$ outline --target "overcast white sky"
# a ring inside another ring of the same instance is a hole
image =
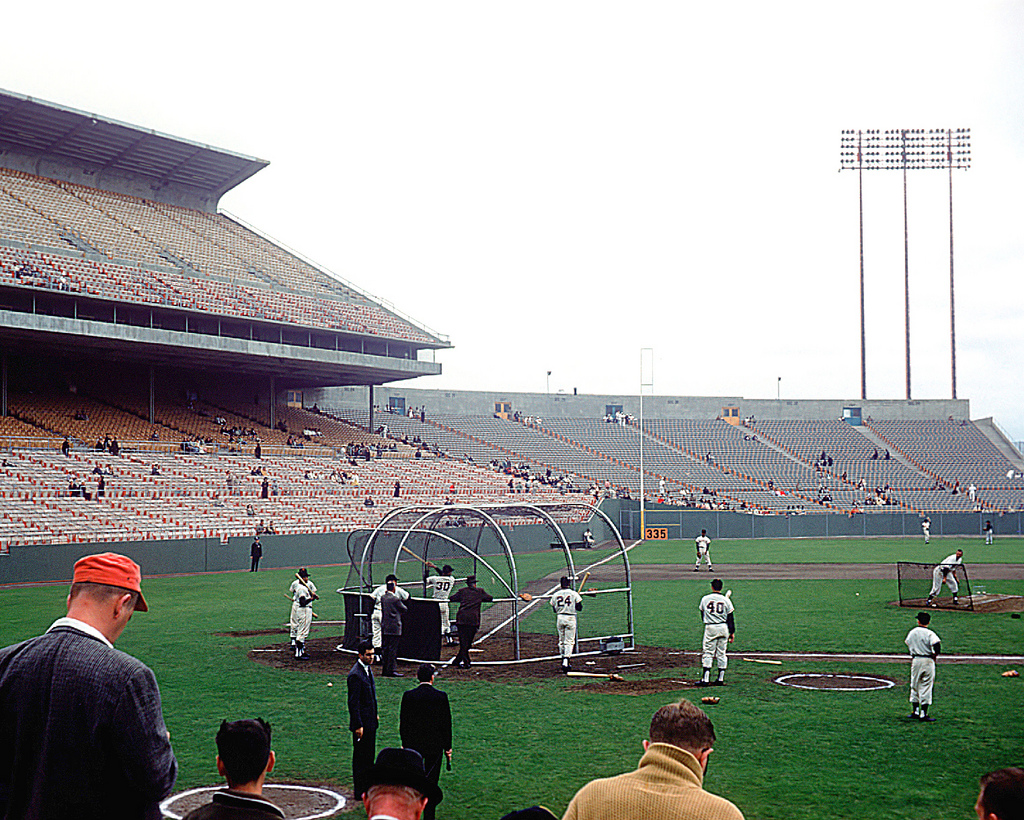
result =
[[[187,0],[174,4],[60,1],[7,7],[0,58],[0,87],[272,161],[269,167],[222,198],[222,206],[451,339],[455,349],[438,354],[445,374],[413,383],[417,387],[522,391],[552,392],[637,393],[641,347],[655,349],[654,393],[769,398],[783,398],[859,398],[860,394],[859,278],[856,173],[838,171],[842,128],[972,128],[972,168],[954,173],[958,398],[969,398],[974,418],[993,415],[1015,440],[1024,439],[1024,380],[1020,379],[1024,243],[1024,2],[530,2],[249,3]],[[939,170],[909,176],[909,228],[913,398],[950,397],[948,177]],[[865,174],[868,397],[905,398],[902,176],[895,171]]]

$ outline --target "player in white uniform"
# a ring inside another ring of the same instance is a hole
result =
[[[723,582],[717,578],[711,582],[713,592],[704,596],[698,607],[705,625],[702,650],[702,677],[697,686],[724,685],[724,677],[727,666],[727,658],[726,649],[727,643],[733,642],[735,633],[734,614],[734,607],[730,599],[721,593]],[[717,660],[718,676],[716,681],[710,682],[712,663]]]
[[[930,540],[930,518],[926,517],[922,521],[921,525],[924,537],[925,544],[928,544]]]
[[[958,584],[955,572],[957,567],[962,564],[963,549],[958,549],[955,553],[948,556],[933,569],[933,584],[927,600],[927,606],[934,606],[933,599],[939,594],[943,581],[948,586],[953,596],[953,603],[958,605]]]
[[[696,549],[696,560],[694,572],[698,572],[702,559],[706,559],[709,573],[713,571],[710,555],[710,546],[711,540],[707,535],[706,530],[702,528],[700,536],[695,539]]]
[[[398,579],[396,575],[390,574],[386,576],[385,583],[374,589],[371,595],[374,601],[374,607],[371,614],[371,625],[372,641],[378,662],[382,657],[383,636],[382,631],[382,599],[387,590],[387,582],[393,581],[396,587],[394,592],[403,602],[410,597],[410,593],[398,585]]]
[[[913,709],[910,718],[931,722],[936,720],[926,714],[932,702],[932,692],[935,675],[935,659],[941,650],[941,643],[937,634],[927,627],[930,621],[930,613],[920,612],[917,617],[918,625],[909,632],[905,640],[912,658],[909,699]]]
[[[305,650],[305,642],[310,630],[313,615],[312,604],[319,597],[316,593],[317,588],[309,577],[307,569],[303,567],[299,569],[289,591],[292,603],[289,626],[291,645],[296,659],[307,660],[308,656]]]
[[[451,634],[451,627],[449,605],[449,599],[454,586],[457,580],[453,575],[453,568],[449,565],[444,565],[440,570],[440,574],[427,577],[425,581],[426,588],[432,589],[432,598],[438,602],[440,614],[441,634],[445,639],[448,646],[455,642]],[[437,569],[436,565],[431,562],[426,562],[425,566],[430,568]]]
[[[570,578],[563,576],[560,580],[561,589],[552,596],[551,605],[556,615],[556,624],[561,661],[561,667],[564,672],[570,672],[570,659],[574,649],[577,632],[577,620],[576,613],[583,610],[582,598],[579,593],[570,588]]]

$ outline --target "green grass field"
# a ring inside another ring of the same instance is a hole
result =
[[[786,662],[786,671],[878,673],[901,681],[892,689],[864,693],[802,691],[772,683],[779,668],[733,659],[720,705],[708,708],[719,736],[705,785],[735,802],[749,819],[852,818],[960,819],[970,817],[980,773],[1024,762],[1023,679],[1002,678],[1006,666],[939,664],[931,725],[907,722],[907,663]],[[350,785],[350,749],[343,678],[263,667],[246,659],[249,648],[280,640],[277,636],[227,637],[217,633],[280,627],[287,620],[288,604],[282,596],[292,577],[292,570],[144,580],[151,612],[136,614],[117,646],[151,665],[161,686],[165,715],[180,766],[178,789],[217,782],[213,738],[220,720],[259,715],[273,723],[278,779]],[[583,782],[635,768],[651,714],[675,695],[630,696],[568,691],[575,681],[557,678],[512,684],[440,679],[453,704],[456,737],[453,772],[441,776],[446,796],[439,817],[496,818],[514,808],[543,803],[559,815]],[[890,605],[897,593],[892,581],[733,581],[738,637],[731,651],[805,651],[901,653],[915,613]],[[716,566],[744,562],[879,562],[940,559],[962,545],[968,562],[1024,562],[1024,539],[1001,539],[988,549],[977,539],[936,539],[926,549],[919,539],[839,539],[827,541],[720,541],[712,546]],[[708,576],[689,573],[677,579],[634,585],[637,643],[696,651],[702,633],[695,606],[707,588]],[[1024,619],[939,610],[931,623],[948,653],[1024,654]],[[0,643],[8,644],[42,632],[64,612],[65,587],[1,589]],[[381,718],[378,747],[398,744],[397,719],[401,692],[413,685],[407,678],[379,681]],[[675,563],[692,561],[692,542],[645,543],[630,554],[635,563]],[[520,583],[559,569],[549,553],[519,560]],[[348,570],[334,566],[314,573],[322,591],[342,586]],[[342,618],[341,598],[327,593],[318,610],[324,619]],[[987,581],[987,590],[1024,595],[1024,581]],[[525,628],[550,631],[550,614],[532,615]],[[340,626],[324,625],[313,637],[340,634]],[[672,676],[693,678],[693,667]]]

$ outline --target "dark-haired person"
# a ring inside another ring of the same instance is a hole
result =
[[[570,579],[563,575],[560,579],[560,589],[552,596],[551,605],[556,617],[556,629],[558,640],[562,671],[568,673],[570,669],[570,661],[575,645],[577,630],[577,612],[582,611],[583,605],[582,598],[578,592],[570,588]]]
[[[569,804],[563,820],[743,820],[743,815],[734,804],[703,789],[702,784],[716,737],[712,723],[702,710],[684,699],[660,708],[650,721],[649,740],[643,740],[644,753],[636,770],[618,776],[591,781],[580,789]]]
[[[452,719],[448,695],[434,687],[435,667],[429,663],[420,664],[417,674],[419,685],[403,694],[400,710],[400,735],[403,747],[416,750],[423,758],[426,777],[434,784],[438,784],[443,754],[450,763],[452,755]],[[435,807],[431,804],[423,811],[423,820],[433,820]]]
[[[466,586],[460,589],[450,597],[451,601],[461,604],[456,617],[456,622],[459,641],[459,652],[453,660],[450,665],[468,669],[471,665],[469,651],[480,625],[482,603],[493,601],[493,597],[485,591],[476,587],[476,576],[467,576],[466,581]]]
[[[432,598],[439,604],[441,635],[449,645],[454,642],[451,633],[451,627],[449,601],[456,579],[453,574],[454,568],[447,564],[442,566],[438,574],[428,576],[425,580],[425,587],[432,590]],[[427,561],[424,567],[437,569],[437,565]]]
[[[985,775],[980,780],[981,789],[974,807],[979,820],[1024,820],[1024,768],[1004,768]]]
[[[941,651],[941,642],[939,636],[928,627],[931,617],[929,613],[922,611],[917,614],[917,626],[910,631],[905,640],[912,657],[910,684],[910,702],[913,710],[909,717],[932,723],[936,718],[927,715],[928,709],[932,702],[932,693],[935,676],[935,660]]]
[[[279,808],[262,796],[265,777],[275,766],[275,756],[271,746],[271,726],[262,719],[245,719],[233,722],[223,721],[216,737],[218,753],[216,759],[217,771],[227,780],[227,789],[214,793],[211,803],[193,810],[183,820],[269,820],[286,816]]]
[[[734,640],[735,634],[734,607],[729,597],[721,593],[723,582],[717,578],[711,582],[712,592],[704,596],[698,606],[705,626],[702,647],[702,677],[696,684],[700,686],[715,685],[725,685],[724,678],[728,663],[727,658],[727,644]],[[717,660],[718,676],[714,682],[710,681],[712,665]]]
[[[160,818],[159,801],[170,793],[178,770],[163,717],[160,697],[154,674],[145,664],[113,647],[135,611],[149,611],[141,592],[141,570],[133,560],[113,552],[86,556],[77,561],[67,602],[67,616],[57,620],[44,635],[0,650],[0,817],[87,820],[94,818]]]
[[[376,732],[379,724],[378,709],[374,676],[371,669],[375,652],[373,645],[370,641],[362,641],[357,648],[357,660],[347,675],[347,703],[349,715],[349,728],[353,738],[353,782],[357,795],[361,784],[362,774],[374,763]]]

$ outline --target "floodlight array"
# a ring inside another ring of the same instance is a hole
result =
[[[952,129],[894,129],[842,130],[841,135],[840,170],[908,170],[969,169],[971,156],[969,128]]]

